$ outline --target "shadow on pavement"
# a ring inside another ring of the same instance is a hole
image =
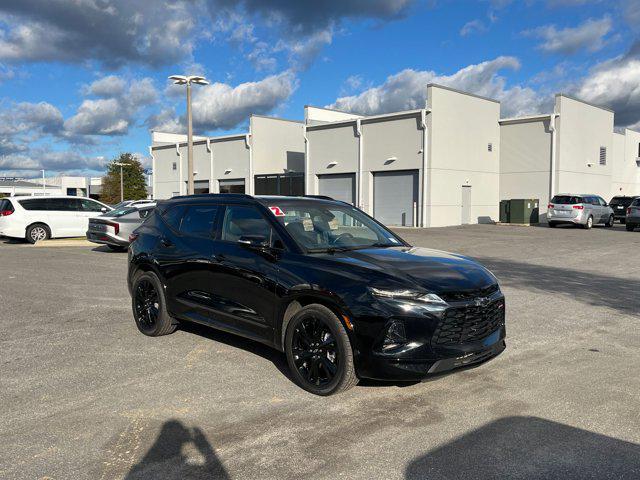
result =
[[[500,282],[512,287],[547,291],[556,294],[561,294],[593,306],[605,306],[626,314],[636,315],[640,310],[640,283],[638,279],[616,277],[599,273],[574,270],[565,268],[519,262],[489,257],[473,257],[495,273]]]
[[[171,420],[164,423],[158,436],[152,446],[139,463],[133,466],[125,477],[125,480],[141,480],[154,479],[175,480],[181,479],[188,480],[202,479],[213,480],[224,480],[230,478],[217,456],[214,450],[201,430],[197,428],[189,429],[177,420]]]
[[[181,331],[187,332],[193,334],[236,348],[242,349],[256,355],[271,361],[274,365],[284,376],[293,381],[289,369],[285,355],[281,352],[273,348],[255,341],[236,335],[195,323],[186,322],[182,322],[179,327]]]
[[[488,424],[441,447],[413,460],[406,468],[405,478],[410,479],[514,479],[625,479],[640,478],[640,445],[535,417],[507,417]]]

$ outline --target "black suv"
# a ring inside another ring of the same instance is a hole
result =
[[[299,385],[314,394],[327,395],[355,386],[359,378],[416,381],[432,374],[482,362],[501,353],[505,347],[505,300],[492,273],[466,256],[413,247],[356,207],[324,197],[287,197],[214,194],[177,197],[161,203],[130,239],[128,280],[135,322],[142,333],[152,336],[173,333],[180,321],[196,322],[254,339],[284,352],[294,378]]]
[[[626,196],[614,196],[609,203],[610,207],[613,209],[614,215],[614,219],[620,221],[620,223],[624,224],[626,220],[626,213],[627,209],[631,204],[636,197]]]

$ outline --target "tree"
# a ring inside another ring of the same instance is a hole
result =
[[[102,188],[101,201],[110,204],[115,204],[119,202],[121,197],[120,190],[120,167],[115,163],[122,163],[127,165],[122,167],[124,189],[124,200],[135,200],[147,198],[146,182],[142,165],[131,153],[122,153],[107,166],[107,173],[102,180]]]

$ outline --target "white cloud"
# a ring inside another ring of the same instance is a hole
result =
[[[256,82],[243,83],[234,87],[223,83],[215,83],[197,89],[194,94],[193,103],[193,115],[194,121],[201,129],[230,129],[247,120],[248,116],[253,113],[258,114],[268,113],[288,99],[297,87],[298,82],[293,73],[286,71],[279,74],[270,76]]]
[[[467,36],[471,35],[475,33],[482,33],[487,31],[487,27],[482,21],[478,19],[473,20],[468,22],[463,26],[459,32],[461,36]],[[495,17],[490,17],[493,18]]]
[[[83,89],[84,93],[88,95],[94,95],[98,97],[111,97],[123,95],[126,85],[124,79],[115,75],[110,75],[101,78],[95,81]]]
[[[168,108],[160,111],[159,113],[152,115],[146,120],[145,124],[150,130],[162,132],[175,133],[186,133],[186,126],[182,119],[178,117],[174,109],[172,108]]]
[[[626,54],[601,63],[592,68],[588,75],[580,82],[573,93],[580,98],[601,105],[607,106],[615,111],[615,121],[617,126],[631,126],[640,122],[640,41],[634,44]]]
[[[419,71],[407,69],[388,77],[383,84],[368,89],[357,95],[338,98],[330,107],[351,112],[369,115],[419,108],[423,108],[426,103],[427,83],[440,84],[502,101],[503,114],[507,116],[540,112],[546,105],[536,92],[529,88],[519,86],[507,88],[505,79],[499,75],[500,71],[506,69],[514,70],[520,67],[519,61],[514,57],[503,56],[492,60],[468,66],[451,75],[441,75],[433,71]]]
[[[103,171],[107,161],[104,157],[97,157],[85,156],[75,150],[59,151],[53,151],[48,148],[39,147],[23,152],[6,155],[0,157],[0,171],[7,173],[6,171],[21,172],[17,174],[27,176],[38,170],[44,169],[50,172],[64,172],[72,170],[83,171]]]
[[[549,53],[574,54],[582,50],[593,52],[597,51],[603,48],[605,44],[605,36],[612,30],[612,21],[610,17],[606,16],[599,20],[589,19],[576,27],[569,27],[558,30],[555,25],[549,25],[523,32],[525,35],[532,36],[542,39],[544,41],[538,46],[541,50]]]

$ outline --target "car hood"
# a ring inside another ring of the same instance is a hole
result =
[[[490,271],[470,258],[460,255],[431,249],[415,247],[399,247],[395,248],[379,248],[361,249],[335,254],[335,260],[343,263],[378,271],[384,274],[405,282],[411,282],[434,293],[466,291],[486,288],[496,283],[496,279]]]

